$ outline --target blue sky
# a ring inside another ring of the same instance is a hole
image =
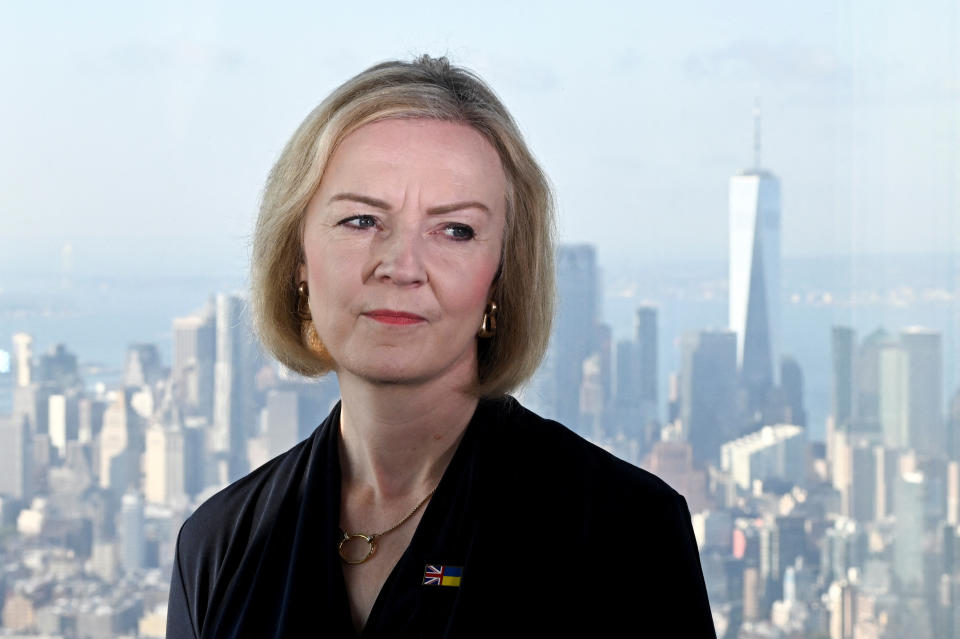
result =
[[[476,69],[506,101],[557,189],[562,240],[595,242],[605,263],[674,259],[722,259],[726,256],[727,182],[734,170],[752,164],[752,105],[758,96],[762,103],[763,164],[782,178],[783,249],[786,256],[960,250],[960,4],[954,0],[911,3],[810,1],[802,3],[740,2],[615,3],[501,2],[470,3],[275,3],[202,2],[128,3],[3,2],[0,6],[0,202],[0,270],[13,264],[58,265],[62,244],[71,243],[77,270],[245,270],[248,240],[264,178],[283,144],[306,113],[338,83],[375,62],[428,52]]]

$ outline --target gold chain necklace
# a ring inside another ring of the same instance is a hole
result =
[[[376,549],[375,539],[383,536],[397,528],[410,518],[434,493],[437,488],[434,488],[407,515],[396,524],[387,530],[369,535],[361,533],[348,533],[341,528],[340,531],[342,535],[338,545],[338,553],[346,564],[359,564],[364,562],[374,554]],[[365,541],[368,545],[367,553],[360,560],[350,560],[343,552],[344,545],[353,540],[360,540]]]

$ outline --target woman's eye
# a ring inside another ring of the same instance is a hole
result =
[[[445,235],[456,240],[469,240],[474,238],[474,231],[470,226],[463,224],[449,224],[443,228]]]
[[[370,215],[355,215],[339,221],[337,224],[347,226],[354,228],[375,228],[377,224],[377,221],[375,217]]]

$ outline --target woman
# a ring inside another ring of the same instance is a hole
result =
[[[441,59],[424,56],[411,63],[391,62],[372,67],[341,86],[307,117],[286,147],[268,179],[254,238],[251,303],[259,336],[281,363],[306,376],[337,372],[342,399],[311,437],[213,496],[185,522],[178,537],[168,616],[168,637],[434,637],[596,634],[608,631],[635,636],[713,637],[713,626],[686,502],[663,482],[592,445],[557,423],[537,417],[505,394],[533,374],[547,346],[553,305],[552,205],[548,184],[504,106],[479,78]]]

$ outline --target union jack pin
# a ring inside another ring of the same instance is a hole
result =
[[[423,585],[440,586],[448,586],[459,587],[461,579],[462,567],[456,566],[430,565],[426,565],[423,580]]]

